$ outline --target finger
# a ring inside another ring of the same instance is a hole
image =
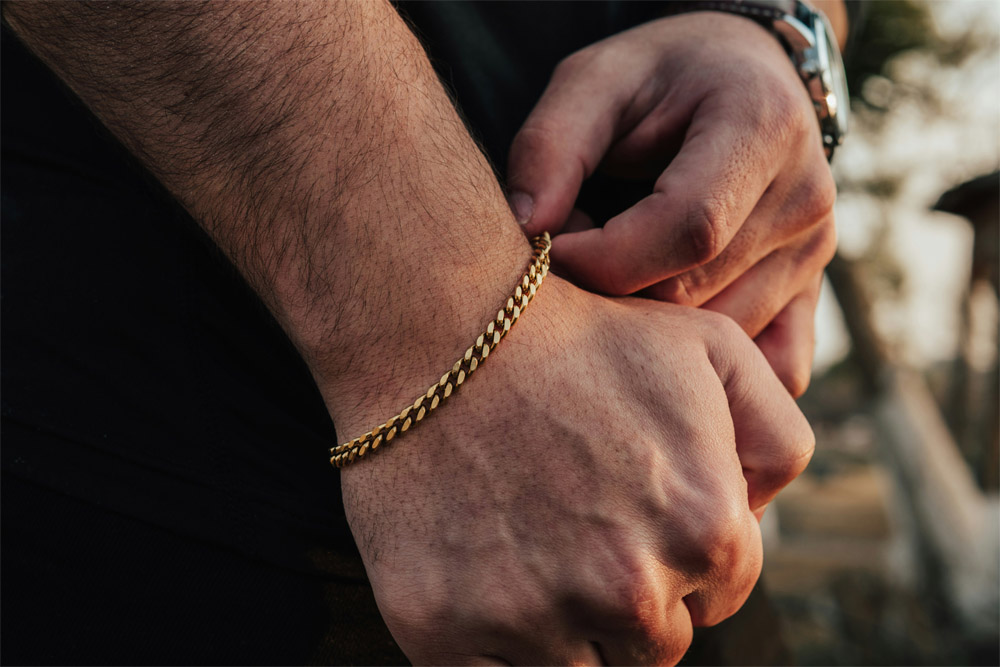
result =
[[[801,396],[808,388],[811,372],[815,341],[814,331],[815,321],[815,312],[822,281],[822,273],[814,279],[814,284],[796,296],[792,300],[757,337],[755,341],[779,379],[794,398]]]
[[[539,635],[534,647],[516,649],[510,646],[510,661],[503,664],[534,665],[599,665],[608,664],[602,657],[599,649],[593,642],[577,637],[572,639],[564,638],[557,641],[555,635],[542,633],[534,629]],[[512,638],[512,642],[516,642],[518,638]]]
[[[591,557],[586,569],[566,572],[570,593],[563,596],[563,609],[571,635],[587,637],[593,640],[605,664],[647,664],[668,662],[682,655],[691,639],[691,621],[680,601],[694,586],[654,552],[649,551],[648,536],[636,525],[632,536],[621,535],[616,539],[603,538],[598,542],[580,545]],[[664,528],[661,522],[653,520],[651,524],[659,534]],[[623,555],[623,547],[634,556],[642,554],[638,560]],[[632,547],[627,543],[635,537],[638,541]]]
[[[655,621],[655,627],[621,632],[605,636],[598,642],[600,655],[604,658],[604,664],[615,665],[673,665],[679,662],[689,647],[693,637],[693,626],[690,613],[683,601],[677,600],[664,610]]]
[[[594,228],[596,225],[591,217],[581,210],[575,208],[571,213],[563,228],[562,233],[569,233],[583,231]]]
[[[810,155],[811,162],[822,161],[817,167],[798,167],[792,178],[779,177],[768,189],[747,220],[719,257],[705,264],[655,284],[643,290],[642,296],[689,306],[700,306],[719,293],[757,263],[780,248],[793,244],[810,230],[823,224],[833,225],[832,213],[836,194],[836,187],[825,159],[817,147],[815,156]]]
[[[563,233],[574,231],[581,231],[592,228],[596,225],[591,218],[585,213],[579,209],[573,209],[566,223]],[[565,268],[557,261],[553,260],[551,264],[551,270],[561,277],[571,278]]]
[[[809,232],[801,242],[781,249],[768,256],[703,305],[704,309],[722,313],[736,321],[750,337],[756,337],[798,293],[814,286],[816,278],[833,256],[836,246],[836,231],[831,219],[830,224],[824,224]]]
[[[712,318],[708,322],[709,355],[727,394],[735,435],[737,451],[746,481],[749,510],[754,511],[769,503],[778,492],[804,470],[813,453],[815,438],[810,426],[788,392],[769,367],[761,351],[727,318]]]
[[[541,98],[512,142],[508,162],[508,177],[511,204],[517,218],[529,234],[559,231],[569,216],[584,179],[593,173],[614,138],[623,112],[627,107],[636,86],[619,74],[609,70],[606,63],[586,62],[586,54],[582,52],[563,61],[556,70]]]
[[[711,561],[712,567],[700,585],[683,599],[695,627],[706,627],[718,624],[738,611],[746,601],[759,577],[763,564],[762,541],[759,524],[754,514],[746,506],[740,514],[739,528],[743,533],[743,538],[731,543],[720,541]]]
[[[758,132],[754,142],[754,123],[741,116],[734,120],[731,106],[725,99],[715,98],[703,103],[696,113],[679,154],[657,181],[652,194],[609,221],[603,228],[560,236],[553,245],[552,252],[580,283],[594,290],[614,294],[629,294],[718,257],[745,221],[788,157],[775,151],[776,142],[769,141]]]
[[[465,637],[479,639],[480,646],[470,647],[460,653],[434,656],[426,662],[434,664],[532,665],[599,665],[604,664],[596,644],[588,640],[588,632],[582,632],[566,623],[564,618],[551,617],[537,617],[534,623],[517,623],[500,627],[472,628],[466,631]]]
[[[552,664],[581,665],[603,665],[608,664],[606,660],[602,655],[599,647],[594,642],[586,641],[578,644],[573,652],[568,655],[567,659],[561,660]]]
[[[509,666],[514,664],[498,656],[485,656],[474,656],[456,662],[456,664],[459,662],[470,665],[486,667]]]
[[[682,595],[695,627],[717,623],[735,612],[744,602],[759,574],[762,562],[762,549],[759,527],[748,504],[748,484],[739,454],[737,434],[731,414],[729,388],[721,383],[708,385],[684,398],[688,408],[700,415],[691,430],[678,432],[674,435],[688,446],[672,458],[668,475],[676,478],[691,494],[677,503],[685,509],[669,526],[662,526],[664,543],[669,548],[660,554],[664,563],[674,571],[684,573]],[[684,308],[685,313],[705,328],[695,336],[705,343],[711,364],[722,379],[722,372],[735,373],[728,366],[746,362],[733,358],[744,344],[760,357],[757,362],[766,369],[766,364],[753,344],[732,320],[714,313]],[[720,361],[716,359],[724,351],[727,367],[719,369]]]
[[[759,507],[752,512],[758,523],[759,524],[762,520],[762,519],[768,506],[766,504],[760,507]]]

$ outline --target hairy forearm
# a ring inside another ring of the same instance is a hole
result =
[[[388,375],[385,368],[406,351],[398,346],[408,343],[422,351],[403,365],[405,395],[442,372],[499,304],[522,269],[528,247],[512,219],[491,170],[460,121],[418,43],[388,3],[357,0],[337,3],[322,1],[296,3],[13,3],[4,8],[7,20],[190,211],[239,267],[299,346],[333,403],[338,393],[376,391]]]

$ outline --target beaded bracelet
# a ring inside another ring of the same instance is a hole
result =
[[[505,305],[479,336],[476,341],[442,378],[397,415],[363,435],[350,441],[331,448],[331,463],[339,469],[398,437],[420,422],[452,394],[486,359],[515,323],[532,299],[548,272],[551,241],[549,234],[545,232],[532,240],[533,254],[531,263]]]

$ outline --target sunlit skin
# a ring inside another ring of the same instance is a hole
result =
[[[693,626],[717,623],[739,609],[761,570],[762,547],[756,514],[807,465],[814,444],[810,428],[760,350],[730,317],[705,310],[641,299],[600,297],[551,274],[516,327],[455,397],[406,438],[341,472],[345,509],[383,616],[406,655],[418,663],[624,664],[677,662],[688,646]],[[531,251],[487,162],[466,131],[416,39],[388,2],[325,2],[144,4],[141,11],[121,4],[24,3],[5,6],[5,18],[199,220],[270,308],[306,360],[343,440],[366,431],[413,400],[413,392],[438,379],[495,314],[526,267]],[[734,58],[744,31],[756,51],[768,36],[750,21],[729,24]],[[733,229],[729,244],[719,244],[718,262],[743,233]]]
[[[573,280],[593,290],[611,294],[637,294],[678,304],[702,307],[731,316],[757,343],[788,390],[796,397],[805,391],[809,381],[814,343],[814,313],[823,271],[837,246],[833,211],[836,189],[824,152],[813,104],[792,63],[774,36],[744,17],[709,11],[657,20],[598,42],[564,59],[515,140],[510,155],[509,179],[515,205],[529,212],[526,228],[530,234],[546,230],[556,235],[552,257]],[[572,208],[583,180],[598,169],[621,177],[657,180],[650,195],[597,229],[585,212]]]

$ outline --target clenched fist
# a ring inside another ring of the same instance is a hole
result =
[[[457,397],[410,433],[371,458],[342,470],[345,507],[384,618],[403,650],[417,663],[613,664],[674,663],[690,643],[692,627],[717,623],[739,609],[760,573],[762,553],[757,516],[772,497],[807,465],[814,445],[810,427],[752,342],[731,320],[714,313],[638,299],[616,300],[589,294],[551,275],[526,314]],[[385,405],[333,416],[345,433],[362,432],[393,410]]]

